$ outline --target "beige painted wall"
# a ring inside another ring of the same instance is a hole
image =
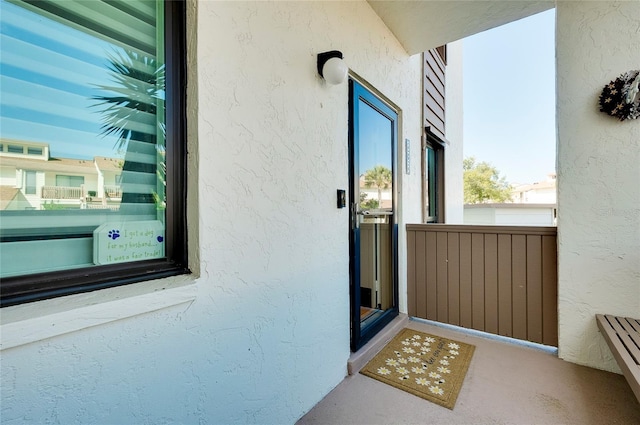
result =
[[[626,71],[640,68],[640,1],[611,1],[589,2],[557,1],[557,53],[558,196],[559,286],[559,356],[568,361],[609,370],[618,370],[606,344],[599,334],[594,317],[597,312],[640,317],[640,119],[621,122],[598,111],[598,97],[603,86]]]

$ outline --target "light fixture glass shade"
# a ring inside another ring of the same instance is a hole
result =
[[[322,74],[327,83],[334,85],[342,83],[346,78],[348,71],[348,69],[344,61],[338,57],[334,57],[327,60],[322,69]]]

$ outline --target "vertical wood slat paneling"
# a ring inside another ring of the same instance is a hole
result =
[[[424,79],[423,82],[423,114],[425,122],[425,126],[431,127],[432,132],[444,139],[445,137],[445,83],[446,67],[435,48],[424,53],[423,72]]]
[[[436,234],[436,251],[437,266],[436,287],[437,321],[449,323],[449,314],[448,283],[448,269],[447,262],[448,248],[447,250],[448,237],[447,233],[441,232]]]
[[[526,283],[526,271],[527,267],[526,248],[526,235],[512,235],[512,242],[512,326],[514,338],[527,340],[527,303],[526,298],[527,292]]]
[[[407,225],[408,257],[408,296],[409,314],[428,319],[553,346],[557,346],[557,262],[556,227],[468,226],[433,224]]]
[[[407,245],[409,248],[407,252],[407,272],[408,276],[407,283],[407,308],[409,316],[417,316],[416,301],[416,286],[415,284],[417,280],[416,275],[416,267],[417,269],[416,260],[417,256],[416,247],[416,232],[412,232],[407,235]]]
[[[512,326],[512,261],[511,234],[500,234],[498,237],[498,328],[499,326],[498,334],[504,336],[510,337],[513,335]]]
[[[498,334],[498,320],[499,316],[498,303],[498,284],[497,273],[498,263],[497,234],[484,234],[485,282],[485,326],[484,330],[491,333]]]
[[[552,285],[547,282],[557,282],[557,245],[555,236],[542,236],[542,280],[543,282],[542,295],[543,344],[555,346],[558,340],[558,323],[557,300],[558,294],[557,289],[557,285]]]
[[[426,233],[422,232],[418,232],[415,237],[416,243],[415,242],[416,255],[415,253],[416,261],[416,278],[417,280],[415,284],[416,292],[416,298],[415,302],[416,306],[416,317],[426,317],[427,308],[426,305],[426,285],[419,285],[418,282],[425,282],[427,277],[426,274],[426,262],[423,260],[427,257],[425,241],[426,237]]]
[[[472,276],[471,289],[472,309],[471,313],[472,317],[472,328],[478,330],[484,330],[484,281],[484,234],[473,233],[471,241],[471,252]]]
[[[534,342],[542,343],[542,266],[541,237],[528,234],[526,251],[527,257],[527,338]]]
[[[426,250],[427,256],[425,260],[426,266],[426,281],[432,283],[426,286],[426,318],[430,320],[437,320],[437,311],[438,307],[437,302],[437,260],[436,256],[437,248],[436,233],[430,232],[425,233]]]
[[[460,257],[459,234],[455,233],[448,233],[447,250],[447,263],[448,285],[448,298],[449,314],[448,323],[456,325],[460,325]]]
[[[472,328],[472,311],[471,284],[472,280],[471,265],[471,233],[459,233],[460,279],[460,326],[468,328]]]

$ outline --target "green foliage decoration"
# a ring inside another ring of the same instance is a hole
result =
[[[382,190],[390,188],[392,184],[392,171],[388,168],[382,165],[377,165],[372,168],[366,171],[364,175],[364,183],[365,187],[370,188],[377,188],[378,194],[378,200],[377,198],[378,207],[381,203],[382,197]]]

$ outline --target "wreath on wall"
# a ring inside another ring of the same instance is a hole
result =
[[[602,92],[599,99],[600,111],[617,118],[621,121],[628,119],[635,119],[640,117],[640,70],[631,70],[621,75],[616,80],[611,82],[603,88]]]

